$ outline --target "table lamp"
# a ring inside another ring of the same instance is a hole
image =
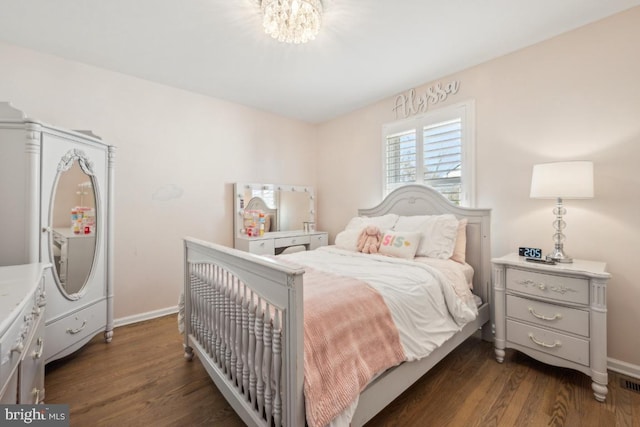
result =
[[[566,161],[540,164],[534,165],[532,174],[530,196],[531,198],[556,199],[556,205],[553,211],[555,218],[553,224],[555,231],[553,237],[555,250],[546,257],[560,263],[572,263],[573,259],[565,254],[563,248],[565,237],[562,231],[566,225],[562,215],[567,214],[563,204],[563,199],[582,199],[593,198],[594,194],[593,175],[593,163],[589,161]]]

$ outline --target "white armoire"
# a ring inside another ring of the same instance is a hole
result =
[[[114,149],[89,132],[65,130],[27,117],[24,113],[5,102],[0,103],[0,266],[45,262],[54,266],[45,273],[46,309],[44,351],[46,363],[65,356],[77,350],[97,334],[103,332],[107,342],[111,341],[113,330],[113,211]]]

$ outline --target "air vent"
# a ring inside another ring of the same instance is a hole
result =
[[[620,384],[623,389],[630,390],[637,393],[640,393],[640,382],[629,380],[631,379],[620,378]]]

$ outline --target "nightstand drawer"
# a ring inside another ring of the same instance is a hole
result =
[[[560,301],[589,305],[589,293],[588,280],[574,277],[561,276],[517,269],[509,268],[506,273],[506,289],[537,296],[553,299]]]
[[[570,361],[578,363],[585,366],[589,366],[589,341],[582,339],[568,336],[549,330],[525,324],[508,319],[506,323],[507,335],[507,341]]]
[[[512,295],[507,295],[507,316],[511,318],[517,319],[554,329],[584,336],[589,337],[589,311],[556,305],[524,298]]]
[[[280,238],[276,238],[274,243],[275,248],[286,247],[300,245],[305,245],[310,243],[310,239],[308,235],[304,236],[300,236]]]

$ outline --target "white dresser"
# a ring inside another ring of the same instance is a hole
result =
[[[44,401],[44,318],[46,302],[43,275],[50,265],[46,264],[27,264],[23,265],[0,267],[0,404],[36,404]]]
[[[52,126],[32,118],[5,102],[0,102],[0,201],[0,237],[0,266],[6,266],[41,262],[54,265],[44,275],[47,303],[45,327],[48,344],[45,350],[45,362],[49,362],[67,355],[78,349],[97,334],[103,332],[107,341],[111,340],[113,332],[113,237],[114,163],[115,149],[87,131],[74,131]]]
[[[318,231],[310,232],[306,232],[302,231],[292,231],[270,232],[266,233],[262,236],[251,237],[243,236],[237,236],[235,242],[235,248],[260,255],[273,255],[278,254],[289,247],[300,246],[304,246],[306,250],[312,250],[328,244],[328,233]]]
[[[607,355],[607,322],[606,288],[610,275],[605,271],[606,263],[574,259],[574,263],[549,265],[530,262],[514,253],[501,258],[493,259],[494,272],[495,352],[498,362],[503,362],[506,348],[513,348],[545,363],[578,370],[590,376],[595,397],[599,401],[604,401],[608,392]]]

